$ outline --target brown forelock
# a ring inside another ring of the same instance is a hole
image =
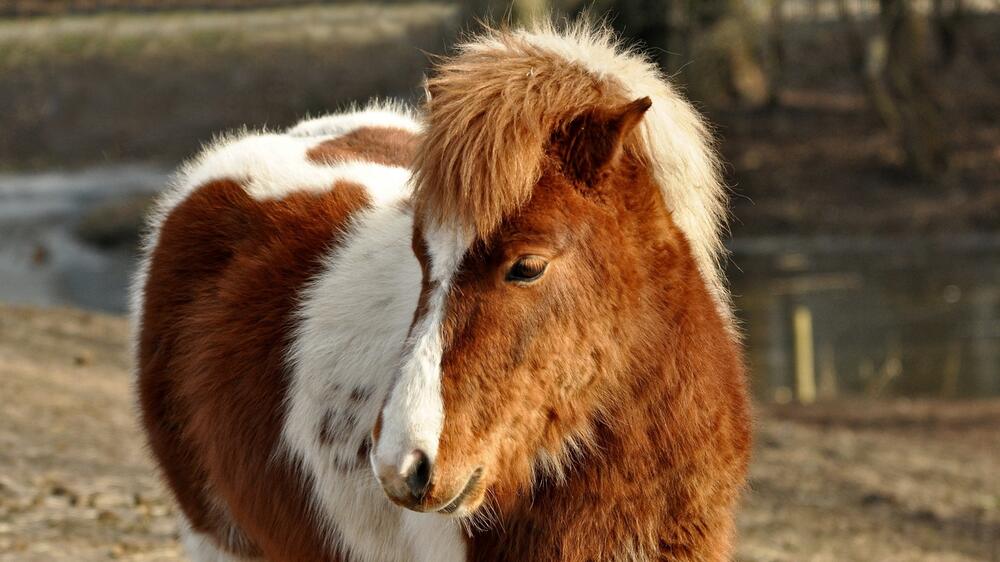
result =
[[[392,127],[361,127],[341,136],[322,142],[308,151],[307,156],[310,160],[318,164],[332,164],[352,160],[359,160],[388,166],[407,167],[412,164],[416,143],[416,135],[404,129]]]
[[[478,242],[464,260],[447,302],[441,381],[445,411],[432,491],[441,481],[452,487],[481,465],[487,470],[473,498],[486,498],[483,526],[470,540],[470,560],[595,561],[629,559],[641,560],[714,561],[729,557],[733,507],[743,484],[749,445],[748,411],[740,348],[722,321],[682,233],[675,225],[641,158],[627,150],[603,182],[593,187],[569,179],[554,157],[543,160],[541,179],[528,202],[487,240]],[[515,286],[503,281],[511,260],[522,254],[543,254],[552,257],[546,274],[532,286]],[[544,459],[554,459],[555,469],[545,471]],[[566,151],[555,145],[550,155]]]
[[[144,424],[153,450],[182,509],[196,530],[213,535],[225,545],[227,529],[238,526],[254,544],[245,553],[259,552],[272,561],[335,561],[309,503],[310,485],[304,474],[277,455],[289,376],[285,360],[299,294],[307,280],[319,271],[324,252],[339,241],[349,216],[370,204],[364,187],[342,182],[324,194],[298,192],[279,200],[256,201],[235,181],[219,180],[199,187],[165,219],[153,252],[145,289],[139,356],[139,392]]]
[[[555,126],[573,114],[595,106],[627,102],[622,86],[608,78],[598,78],[581,67],[543,50],[508,32],[497,32],[460,50],[456,56],[442,59],[426,83],[430,97],[425,108],[425,127],[415,158],[414,201],[417,215],[435,224],[469,228],[484,239],[510,214],[527,201],[541,174],[545,145]]]

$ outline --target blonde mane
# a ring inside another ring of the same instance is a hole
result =
[[[581,23],[559,30],[548,24],[528,30],[490,30],[460,45],[457,54],[442,60],[426,83],[430,97],[426,108],[424,136],[415,161],[414,200],[418,215],[441,226],[451,226],[485,237],[507,216],[521,206],[530,196],[540,174],[545,145],[556,126],[595,106],[607,107],[649,95],[653,102],[640,127],[641,143],[676,225],[687,235],[701,272],[726,318],[731,317],[728,294],[720,270],[726,195],[710,133],[700,115],[674,90],[654,64],[641,54],[623,46],[611,31]]]

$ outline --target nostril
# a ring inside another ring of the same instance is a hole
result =
[[[430,481],[432,465],[424,450],[416,449],[409,454],[409,459],[404,475],[407,486],[415,500],[420,501],[426,492]]]

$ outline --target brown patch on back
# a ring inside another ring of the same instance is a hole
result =
[[[326,193],[295,193],[279,200],[255,201],[235,181],[219,180],[200,187],[173,210],[162,225],[146,281],[138,357],[140,405],[150,444],[180,505],[195,530],[223,538],[229,526],[212,504],[225,503],[233,524],[243,531],[254,545],[249,551],[272,560],[316,560],[336,562],[311,510],[309,482],[296,468],[271,458],[279,444],[288,379],[285,357],[298,296],[305,282],[319,271],[323,254],[338,242],[348,217],[370,204],[364,187],[342,182]]]
[[[389,127],[361,127],[339,137],[325,141],[307,151],[307,158],[317,164],[330,165],[346,161],[359,160],[388,166],[409,167],[412,163],[416,145],[416,136],[407,130]]]

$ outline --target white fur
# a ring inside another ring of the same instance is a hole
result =
[[[403,531],[412,545],[411,558],[412,562],[464,562],[466,558],[466,546],[463,538],[457,527],[454,519],[445,519],[444,516],[405,511],[403,515]]]
[[[411,560],[409,552],[418,552],[403,528],[404,511],[389,504],[371,471],[367,469],[345,475],[337,469],[333,458],[354,458],[360,442],[368,436],[399,367],[399,357],[419,294],[421,272],[410,247],[412,216],[399,205],[381,205],[355,218],[348,239],[328,256],[324,269],[303,295],[299,325],[290,357],[294,372],[283,439],[291,454],[312,474],[318,509],[325,514],[341,548],[358,560]],[[371,394],[363,409],[356,410],[357,422],[342,445],[321,446],[317,440],[317,423],[328,410],[345,411],[356,406],[348,403],[348,394],[360,388]],[[422,525],[436,529],[438,534],[459,536],[457,523],[441,516],[412,514],[427,520]],[[438,561],[464,556],[464,546],[461,552],[438,552]]]
[[[156,246],[159,228],[170,212],[200,186],[217,179],[237,179],[253,198],[274,200],[299,191],[322,192],[343,179],[365,186],[374,206],[352,218],[343,243],[327,255],[322,270],[301,297],[300,322],[288,357],[292,370],[281,453],[302,469],[313,486],[316,517],[330,539],[330,548],[349,554],[351,562],[459,562],[466,558],[458,521],[436,514],[416,514],[390,504],[366,463],[343,469],[356,459],[359,444],[367,437],[399,367],[398,359],[418,298],[421,273],[411,249],[412,216],[401,201],[409,196],[409,170],[363,162],[349,162],[327,165],[311,163],[305,154],[312,146],[363,126],[393,126],[413,131],[420,128],[408,114],[384,106],[302,122],[285,134],[243,133],[221,139],[180,170],[152,216],[132,294],[133,331],[138,334],[144,287],[151,253]],[[198,562],[246,562],[222,553],[212,540],[182,524],[182,540],[191,558]],[[334,413],[336,439],[331,443],[320,443],[319,426],[328,411]],[[349,396],[354,389],[363,389],[368,397],[361,404]],[[353,425],[346,423],[348,412],[356,419]]]
[[[409,355],[404,358],[398,381],[393,388],[383,412],[382,430],[374,460],[377,466],[395,466],[401,469],[406,456],[415,449],[423,450],[431,462],[435,461],[444,418],[441,378],[442,340],[441,325],[445,317],[445,302],[454,276],[471,242],[471,236],[448,229],[435,229],[424,232],[430,259],[431,278],[437,285],[429,297],[426,314],[414,328]]]
[[[730,299],[721,266],[725,250],[723,242],[727,193],[720,174],[720,167],[707,126],[699,114],[669,83],[654,64],[641,54],[622,47],[611,32],[593,29],[585,22],[558,31],[553,25],[542,25],[530,31],[522,31],[517,34],[526,42],[581,67],[597,77],[614,82],[633,100],[649,95],[653,103],[640,125],[640,130],[649,152],[655,178],[677,225],[685,234],[691,245],[695,258],[724,318],[732,322]],[[485,41],[479,49],[506,50],[507,46],[497,41]]]
[[[282,437],[289,451],[312,474],[317,509],[325,515],[338,547],[359,561],[412,560],[415,555],[441,561],[465,559],[457,521],[436,515],[407,512],[390,504],[369,469],[345,474],[335,465],[334,458],[353,458],[361,441],[367,437],[399,368],[399,358],[419,294],[421,271],[410,247],[412,216],[402,205],[388,203],[356,216],[346,241],[328,256],[323,271],[303,294],[299,325],[290,356],[294,374],[288,401],[288,414]],[[317,439],[317,423],[328,410],[343,411],[354,409],[357,422],[341,444],[322,446]],[[348,395],[357,388],[371,394],[362,409],[348,402]],[[422,529],[415,534],[406,530],[415,528]],[[433,543],[434,551],[424,550]],[[401,186],[400,197],[407,195]]]
[[[365,162],[349,162],[334,166],[315,163],[306,158],[306,152],[320,142],[338,137],[364,125],[363,119],[370,118],[369,126],[390,126],[418,132],[421,126],[401,103],[373,103],[362,110],[302,121],[285,134],[242,131],[219,137],[192,160],[184,164],[175,175],[167,189],[161,194],[148,220],[140,259],[130,292],[130,308],[133,334],[139,334],[144,289],[149,266],[149,258],[157,243],[159,230],[165,218],[195,190],[211,180],[231,179],[243,182],[249,194],[257,199],[275,199],[299,190],[319,192],[331,188],[336,181],[346,180],[365,186],[376,203],[391,201],[396,197],[395,189],[409,178],[409,170]],[[137,342],[133,339],[132,344],[134,355]]]
[[[313,163],[302,158],[306,151],[318,143],[315,137],[293,137],[282,134],[261,134],[248,136],[215,149],[189,170],[185,182],[190,185],[199,186],[221,178],[241,179],[246,192],[257,200],[281,199],[291,191],[327,191],[337,181],[348,181],[363,184],[379,204],[395,196],[390,186],[396,186],[408,179],[409,170],[361,161],[347,162],[334,166]]]

